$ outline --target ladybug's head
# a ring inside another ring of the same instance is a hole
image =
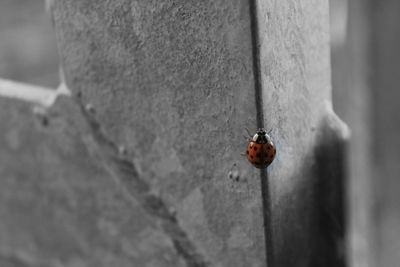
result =
[[[264,137],[267,133],[265,129],[263,128],[259,128],[257,132],[257,134],[261,136],[262,135],[264,135]]]
[[[253,135],[252,141],[261,144],[270,142],[270,138],[265,129],[263,128],[259,128],[254,136]]]

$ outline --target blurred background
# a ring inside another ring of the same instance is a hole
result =
[[[45,11],[45,4],[43,0],[0,0],[0,77],[44,86],[54,88],[58,85],[58,58],[55,35],[49,15]]]

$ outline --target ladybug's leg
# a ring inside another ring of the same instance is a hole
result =
[[[253,140],[252,139],[244,135],[245,136],[243,136],[245,140],[249,142]]]
[[[248,131],[248,127],[247,129],[246,127],[244,128],[247,133],[249,138],[250,138],[251,140],[252,136],[249,130]]]
[[[246,127],[245,129],[247,133],[247,137],[245,134],[244,136],[245,140],[249,142],[252,141],[252,136],[251,136],[249,131]]]

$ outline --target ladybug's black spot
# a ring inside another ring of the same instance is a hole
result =
[[[246,154],[249,154],[249,152],[250,151],[246,150]]]
[[[255,145],[253,148],[256,152],[257,148]]]
[[[271,148],[271,146],[269,144],[267,147],[267,150],[270,150]]]
[[[273,153],[271,156],[270,154],[270,158],[273,158],[274,157]]]
[[[253,159],[253,157],[254,156],[250,155],[250,158]]]

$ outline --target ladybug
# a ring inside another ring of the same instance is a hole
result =
[[[260,128],[253,137],[249,139],[249,143],[246,150],[246,156],[249,162],[257,168],[262,169],[267,168],[271,164],[275,157],[276,153],[276,149],[270,137],[264,129]]]

